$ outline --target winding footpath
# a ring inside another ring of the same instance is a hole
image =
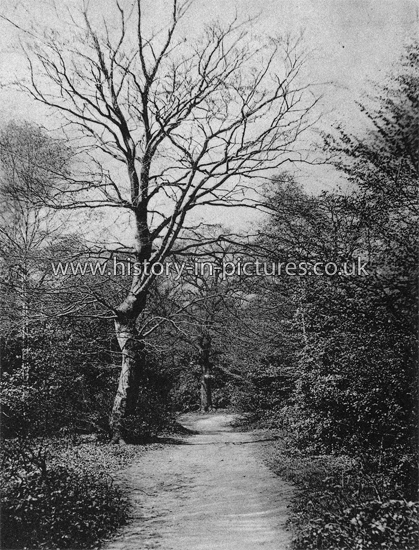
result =
[[[126,472],[125,481],[132,495],[133,507],[133,517],[129,524],[116,533],[116,537],[104,546],[104,550],[137,550],[148,549],[171,550],[285,550],[289,548],[290,534],[285,528],[287,509],[292,492],[292,487],[273,474],[261,460],[259,447],[267,443],[259,442],[257,434],[234,432],[231,426],[234,416],[230,414],[215,414],[207,416],[199,414],[188,414],[180,417],[180,423],[197,434],[179,438],[175,442],[151,451],[144,456]]]

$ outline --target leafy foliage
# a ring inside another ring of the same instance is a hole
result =
[[[393,481],[385,474],[377,475],[369,469],[366,462],[361,459],[354,459],[344,455],[336,456],[327,455],[305,456],[300,452],[291,452],[280,442],[272,452],[269,461],[271,466],[277,473],[297,486],[298,490],[298,497],[292,505],[290,520],[295,532],[293,547],[297,549],[320,550],[362,550],[366,549],[411,550],[416,549],[419,539],[419,506],[417,502],[400,498],[399,489],[393,485]]]
[[[107,472],[80,460],[72,461],[72,466],[64,465],[49,455],[51,451],[43,445],[35,446],[24,443],[9,442],[3,456],[3,476],[1,482],[1,543],[3,548],[31,549],[46,548],[88,548],[126,521],[128,505],[119,488],[114,485],[112,479]]]
[[[271,211],[270,220],[261,232],[259,244],[267,259],[314,263],[362,261],[367,264],[367,274],[303,277],[284,283],[278,282],[277,293],[270,293],[270,307],[283,307],[286,288],[289,296],[296,290],[296,299],[288,302],[292,312],[283,319],[301,336],[293,341],[294,355],[282,356],[282,368],[292,370],[292,389],[282,402],[274,401],[279,392],[264,388],[263,393],[271,407],[267,416],[270,424],[285,430],[290,445],[304,464],[302,479],[293,479],[302,490],[296,501],[295,516],[299,528],[296,547],[311,549],[387,549],[416,548],[418,541],[417,403],[418,399],[417,342],[418,292],[417,236],[419,232],[418,173],[417,143],[418,129],[419,82],[417,77],[419,44],[409,47],[399,71],[362,109],[370,128],[363,136],[354,136],[341,128],[325,138],[328,152],[332,153],[336,168],[345,174],[352,186],[346,191],[323,192],[318,196],[309,196],[287,175],[277,177],[271,187],[267,206]],[[351,467],[338,468],[335,463],[324,470],[310,470],[310,464],[317,456],[346,457]],[[286,347],[279,336],[277,356]],[[256,406],[261,417],[262,406]],[[248,411],[253,405],[244,403]]]

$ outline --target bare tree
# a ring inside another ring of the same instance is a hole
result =
[[[134,225],[132,255],[144,268],[133,275],[130,289],[122,303],[109,306],[115,318],[116,334],[122,354],[122,368],[111,419],[114,441],[121,440],[122,419],[134,412],[144,347],[136,326],[137,319],[145,307],[149,288],[156,276],[155,266],[162,263],[171,252],[182,230],[194,227],[190,212],[201,206],[255,206],[255,189],[259,177],[296,156],[294,145],[298,137],[309,125],[308,113],[314,101],[298,79],[303,62],[299,39],[270,38],[262,42],[251,36],[247,23],[236,20],[224,26],[218,23],[207,26],[198,40],[180,36],[180,21],[191,3],[172,0],[170,22],[157,33],[148,28],[143,15],[145,0],[134,0],[127,7],[115,0],[115,9],[119,19],[117,27],[104,19],[98,24],[87,8],[81,11],[79,19],[73,14],[72,40],[66,40],[53,30],[38,36],[32,46],[25,47],[30,69],[30,83],[21,85],[35,100],[58,111],[64,117],[66,129],[79,138],[79,145],[96,168],[94,177],[72,181],[72,191],[53,194],[51,204],[61,208],[111,208],[128,213]]]

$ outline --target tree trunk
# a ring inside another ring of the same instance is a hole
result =
[[[116,335],[121,352],[122,360],[121,371],[118,385],[110,420],[110,425],[112,433],[112,442],[116,443],[120,442],[124,442],[123,420],[128,416],[135,414],[139,393],[141,378],[141,371],[145,358],[144,343],[138,333],[136,326],[136,321],[138,316],[145,306],[146,294],[138,296],[134,296],[130,293],[126,300],[118,309],[118,316],[115,322]]]
[[[212,381],[212,377],[210,369],[202,368],[201,387],[201,412],[207,412],[213,408],[212,401],[212,386],[211,388]]]
[[[200,348],[200,360],[202,376],[201,377],[201,412],[207,412],[213,408],[212,399],[212,379],[210,358],[211,340],[210,336],[207,335],[202,337]]]
[[[126,298],[117,309],[117,317],[115,321],[115,330],[122,357],[121,371],[116,395],[110,419],[110,424],[112,435],[112,443],[124,442],[123,420],[128,416],[135,414],[138,400],[141,378],[141,371],[145,358],[144,343],[136,328],[136,321],[145,307],[148,293],[147,286],[139,290],[141,275],[136,273],[133,278],[131,288]],[[135,257],[139,264],[150,259],[151,251],[150,235],[147,222],[147,211],[141,203],[135,213],[136,218]],[[139,185],[134,166],[129,166],[131,185],[135,190]]]

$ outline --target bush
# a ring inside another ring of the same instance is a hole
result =
[[[146,388],[140,394],[137,404],[135,414],[123,418],[121,424],[122,429],[121,431],[123,439],[129,443],[142,443],[155,437],[171,425],[173,418],[169,408],[158,395]]]
[[[183,412],[186,412],[199,410],[200,406],[200,372],[196,366],[192,363],[189,370],[187,369],[180,371],[173,388],[172,389],[171,396],[175,410]]]
[[[419,504],[402,500],[390,500],[382,502],[378,500],[372,500],[358,504],[354,504],[342,510],[337,514],[326,514],[321,518],[311,521],[310,525],[298,539],[299,547],[309,550],[315,549],[336,550],[416,550],[419,545],[418,527],[419,528],[418,518]]]
[[[87,548],[126,521],[128,506],[119,489],[113,485],[111,478],[105,474],[96,472],[79,472],[61,465],[46,466],[45,458],[33,452],[31,460],[17,462],[15,457],[12,463],[5,470],[6,474],[0,487],[1,507],[1,547],[10,549],[71,548]]]
[[[397,482],[399,473],[389,475],[387,466],[381,470],[370,462],[341,455],[314,455],[299,451],[292,445],[292,440],[287,442],[280,440],[271,450],[271,455],[267,457],[269,465],[277,474],[296,485],[297,491],[291,509],[290,522],[293,526],[295,534],[293,548],[300,550],[412,550],[417,548],[419,543],[419,523],[418,519],[419,503],[402,497],[405,487]]]

